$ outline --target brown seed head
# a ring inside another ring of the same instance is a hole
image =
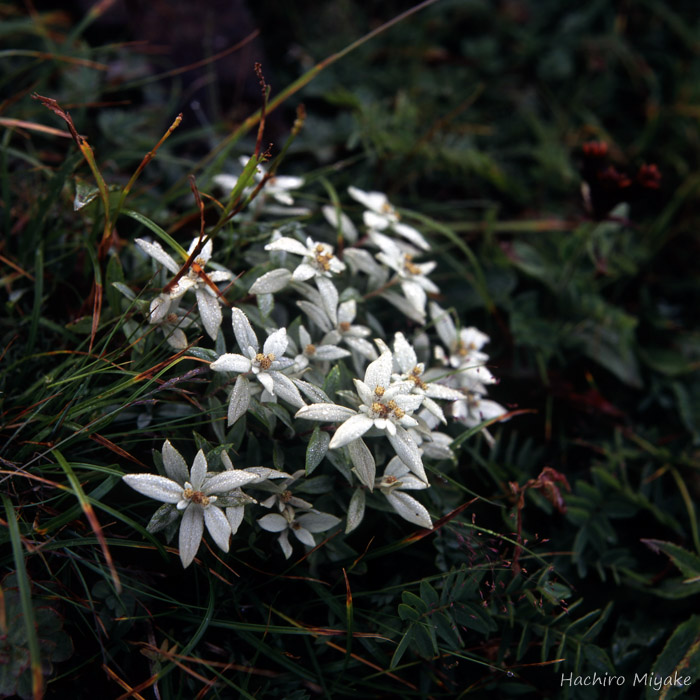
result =
[[[192,489],[185,489],[183,495],[192,502],[201,505],[205,507],[209,505],[210,499],[201,491],[195,491]]]
[[[275,355],[273,353],[269,353],[266,355],[261,353],[257,353],[255,359],[261,369],[266,370],[270,369],[272,363],[275,359]]]
[[[374,402],[371,407],[373,412],[374,413],[382,417],[386,417],[388,413],[388,407],[383,404],[379,402]]]

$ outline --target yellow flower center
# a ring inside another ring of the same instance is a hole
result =
[[[315,258],[316,262],[324,271],[328,271],[330,268],[331,260],[333,259],[333,255],[324,251],[324,247],[320,244],[316,246],[315,252],[316,252]]]
[[[274,354],[270,353],[266,354],[258,353],[255,358],[256,362],[257,362],[261,369],[266,370],[270,369],[272,363],[276,359]]]
[[[404,261],[404,267],[410,274],[415,275],[422,275],[421,270],[419,266],[412,262],[412,256],[406,253]]]
[[[405,413],[396,403],[393,399],[386,404],[377,401],[372,403],[371,409],[374,414],[382,418],[386,418],[392,413],[398,420],[404,417]]]
[[[420,376],[422,372],[421,367],[415,366],[408,375],[408,379],[414,383],[414,385],[422,389],[426,389],[427,387],[426,383],[422,380]]]
[[[382,213],[389,216],[393,216],[399,219],[400,215],[396,211],[392,205],[387,202],[382,204],[381,209]]]
[[[209,505],[210,499],[201,491],[196,491],[191,488],[186,488],[183,492],[183,497],[187,500],[205,507]]]
[[[477,349],[474,343],[465,344],[460,340],[457,344],[457,351],[460,356],[466,356],[473,351]]]

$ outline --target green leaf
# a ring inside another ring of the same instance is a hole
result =
[[[487,634],[492,630],[496,628],[496,623],[483,611],[474,605],[468,604],[461,604],[456,606],[452,611],[453,616],[458,623],[463,626],[483,634]]]
[[[418,611],[408,605],[401,603],[398,607],[398,611],[399,617],[403,620],[417,621],[420,619],[420,615]]]
[[[420,584],[420,597],[429,608],[437,606],[439,602],[439,597],[436,590],[427,580],[422,580]]]
[[[425,658],[432,658],[438,654],[437,642],[433,627],[423,623],[414,623],[412,626],[415,645],[419,654]]]
[[[549,285],[553,284],[554,280],[554,272],[558,271],[558,266],[553,266],[550,262],[545,260],[541,253],[532,245],[517,240],[512,243],[512,257],[513,265],[524,273]]]
[[[571,596],[571,591],[569,587],[563,584],[551,581],[547,581],[537,589],[553,604],[558,606],[561,602],[561,601]]]
[[[330,397],[333,398],[337,389],[338,389],[340,381],[340,370],[339,365],[336,364],[331,370],[326,377],[323,387],[324,392]]]
[[[419,597],[409,591],[404,591],[402,594],[402,601],[406,604],[414,607],[419,610],[421,614],[426,614],[429,610],[427,603]]]
[[[308,444],[307,444],[305,465],[306,475],[310,475],[321,462],[327,453],[330,436],[327,431],[322,431],[319,424],[314,429]]]
[[[390,668],[395,668],[398,664],[411,643],[413,639],[413,626],[411,626],[404,635],[398,645],[392,657],[390,664]]]
[[[674,631],[656,660],[652,669],[656,681],[662,683],[661,688],[654,685],[647,686],[644,700],[669,700],[686,693],[688,689],[698,678],[697,671],[700,667],[700,616],[694,614]]]
[[[676,567],[680,570],[684,577],[683,581],[665,581],[666,586],[674,583],[675,597],[685,597],[700,593],[700,557],[671,542],[651,539],[642,539],[641,541],[657,553],[662,552],[668,556]]]
[[[615,669],[607,653],[601,648],[592,644],[587,644],[583,646],[583,654],[589,664],[599,673],[615,674]]]
[[[187,261],[188,257],[186,250],[163,229],[145,216],[138,212],[124,208],[121,213],[139,222],[166,243],[177,252],[183,263]]]
[[[616,376],[624,383],[635,388],[642,388],[642,382],[637,360],[633,350],[635,346],[634,335],[635,319],[619,312],[612,314],[613,318],[597,322],[593,319],[582,321],[571,334],[571,338],[575,338],[581,342],[584,354]]]
[[[43,687],[42,663],[31,595],[30,582],[25,566],[25,554],[21,540],[14,507],[8,496],[1,494],[4,506],[16,570],[17,583],[19,591],[25,637],[29,651],[31,670],[31,686],[34,697],[43,697]]]
[[[645,348],[641,347],[639,351],[640,358],[645,364],[660,373],[672,377],[674,377],[693,372],[697,369],[697,365],[684,357],[677,351],[669,349],[649,347]]]
[[[113,285],[118,284],[124,284],[125,280],[121,262],[118,255],[114,254],[109,257],[106,270],[105,295],[109,305],[113,313],[118,316],[121,314],[121,301],[123,297],[118,288]]]
[[[431,617],[431,621],[435,626],[437,634],[452,648],[462,647],[463,643],[454,623],[446,613],[438,612]]]

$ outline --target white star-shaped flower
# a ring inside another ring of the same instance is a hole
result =
[[[255,201],[258,208],[264,208],[268,213],[301,214],[309,213],[307,209],[287,209],[295,203],[291,193],[304,185],[303,178],[294,176],[274,175],[267,180],[262,191],[262,196]],[[230,192],[236,187],[239,178],[233,175],[225,174],[218,174],[212,180],[223,189]],[[266,169],[259,163],[254,174],[255,183],[259,183],[266,175]],[[265,206],[266,198],[271,198],[280,204],[285,208]],[[242,155],[239,159],[241,166],[245,168],[250,159]],[[247,188],[246,193],[250,192],[253,188]]]
[[[305,475],[305,470],[298,470],[289,477],[278,483],[265,484],[260,487],[272,492],[272,495],[260,504],[266,508],[276,508],[279,512],[266,515],[258,519],[258,524],[267,531],[280,533],[278,541],[287,559],[292,555],[292,548],[288,539],[289,531],[293,532],[299,541],[312,547],[316,544],[312,533],[325,531],[339,523],[340,519],[335,516],[315,510],[312,504],[292,494],[291,485]],[[301,515],[296,511],[302,511]]]
[[[421,405],[442,422],[447,423],[441,407],[432,399],[439,399],[451,401],[456,401],[464,398],[463,393],[458,390],[426,379],[424,363],[419,363],[416,353],[413,347],[401,332],[396,332],[394,340],[393,350],[394,372],[391,377],[393,382],[408,382],[411,387],[410,392],[423,397]]]
[[[483,365],[488,359],[488,354],[481,352],[481,348],[490,341],[489,336],[474,327],[463,328],[458,331],[449,313],[434,302],[430,304],[431,315],[438,335],[447,349],[448,355],[444,361],[455,368],[462,367],[466,364],[475,365]]]
[[[403,491],[408,490],[420,490],[428,488],[428,484],[416,477],[398,457],[393,457],[385,468],[383,477],[377,481],[377,486],[397,513],[407,521],[425,528],[432,528],[432,521],[426,508],[412,496]]]
[[[231,470],[209,475],[207,461],[202,449],[198,452],[189,471],[183,456],[166,440],[162,449],[163,463],[167,477],[153,474],[127,474],[122,477],[123,481],[139,493],[168,504],[156,513],[160,522],[170,523],[176,510],[182,513],[179,534],[179,552],[183,567],[189,566],[193,560],[199,547],[205,526],[219,548],[228,553],[231,527],[225,513],[216,505],[217,495],[226,494],[255,480],[258,476],[239,470]],[[159,522],[153,523],[148,527],[152,532],[161,528]]]
[[[213,371],[237,373],[241,375],[237,381],[230,398],[228,416],[229,425],[233,424],[248,408],[250,397],[250,389],[244,375],[252,375],[264,388],[263,400],[274,401],[279,397],[296,407],[305,405],[297,388],[291,380],[279,370],[292,366],[294,359],[282,357],[287,350],[288,339],[285,327],[270,333],[264,344],[261,353],[257,337],[246,315],[239,308],[232,308],[233,329],[238,344],[243,354],[225,353],[209,366]]]
[[[335,256],[333,247],[328,244],[315,241],[307,236],[306,245],[291,237],[280,237],[265,246],[265,250],[272,251],[282,251],[303,257],[301,262],[291,275],[294,281],[305,281],[319,276],[330,277],[345,270],[345,264]]]
[[[299,351],[294,359],[294,372],[301,372],[308,367],[310,363],[326,363],[330,361],[334,361],[349,356],[350,352],[333,344],[317,343],[313,342],[311,336],[304,326],[300,324],[299,329]],[[290,346],[294,346],[291,337],[289,340]]]
[[[151,302],[149,319],[151,323],[161,323],[170,312],[172,304],[190,290],[195,291],[199,313],[206,332],[215,341],[222,321],[222,314],[219,296],[216,291],[216,283],[231,280],[234,274],[227,270],[203,271],[212,256],[212,242],[210,238],[206,243],[186,273],[168,293],[162,293]],[[135,243],[143,250],[172,273],[177,274],[182,267],[166,252],[158,242],[152,242],[141,239],[135,239]],[[193,251],[200,239],[194,239],[189,247],[188,256]]]
[[[418,263],[414,262],[412,254],[404,252],[393,240],[381,234],[373,234],[372,239],[379,247],[381,251],[375,256],[379,261],[395,272],[394,279],[398,281],[405,297],[409,304],[415,312],[411,317],[421,323],[425,323],[425,307],[427,300],[427,293],[438,293],[439,289],[427,276],[436,266],[435,262]]]
[[[358,238],[358,233],[356,228],[352,221],[339,207],[328,205],[324,205],[321,209],[323,215],[329,224],[334,227],[339,234],[347,241],[354,244]]]
[[[278,541],[286,558],[290,557],[293,550],[288,538],[290,530],[299,541],[310,547],[314,547],[316,543],[312,533],[325,532],[342,521],[338,517],[312,509],[304,511],[300,516],[291,506],[286,506],[281,513],[271,513],[264,516],[257,521],[261,528],[270,532],[279,532]]]
[[[231,527],[232,534],[236,534],[243,520],[245,505],[258,503],[255,499],[244,493],[238,488],[224,497],[222,507],[225,507],[225,513]],[[285,472],[260,466],[255,467],[249,467],[240,471],[251,474],[253,478],[248,485],[261,488],[260,484],[265,484],[272,479],[286,479],[291,476]],[[226,452],[221,452],[221,461],[227,471],[235,471],[233,463]]]
[[[343,447],[356,440],[373,428],[383,432],[402,461],[421,479],[427,483],[420,451],[407,429],[418,424],[410,414],[422,404],[423,397],[410,393],[411,387],[408,382],[391,383],[392,353],[387,349],[378,359],[368,365],[363,381],[358,379],[354,381],[360,404],[358,411],[334,404],[318,403],[305,406],[296,413],[296,418],[327,422],[343,421],[336,431],[329,444],[330,449]]]
[[[352,186],[347,189],[350,196],[367,208],[363,215],[364,224],[371,230],[382,231],[389,229],[424,250],[429,250],[430,246],[423,236],[414,228],[400,221],[400,215],[390,203],[384,193],[374,191],[368,192]]]
[[[377,360],[377,353],[374,347],[367,339],[371,333],[370,329],[366,326],[353,323],[357,315],[357,305],[354,299],[337,304],[337,298],[331,312],[335,315],[335,320],[332,320],[327,308],[330,300],[309,287],[306,293],[309,300],[296,302],[298,306],[304,311],[311,321],[325,333],[322,339],[322,344],[338,345],[342,343],[361,356],[369,360]]]
[[[507,413],[507,409],[493,400],[485,399],[480,394],[468,392],[461,401],[457,401],[452,404],[451,414],[454,419],[459,421],[468,427],[474,427],[486,421],[501,417]]]

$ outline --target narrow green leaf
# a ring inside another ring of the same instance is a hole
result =
[[[687,692],[689,687],[697,681],[700,664],[700,616],[693,615],[676,629],[668,640],[653,666],[652,671],[656,680],[661,679],[661,687],[654,685],[647,686],[645,694],[645,700],[669,700]]]
[[[96,537],[99,542],[113,581],[114,586],[117,592],[121,593],[122,587],[101,527],[92,507],[79,481],[76,477],[71,466],[57,449],[52,449],[52,453],[64,471],[86,517]]]
[[[437,606],[439,603],[439,597],[436,590],[430,583],[430,582],[424,579],[420,584],[420,597],[428,607],[428,608]]]
[[[415,608],[422,614],[427,614],[429,609],[427,603],[419,597],[409,591],[404,591],[402,594],[402,601],[407,605],[411,606]]]
[[[35,621],[34,608],[32,603],[30,583],[25,566],[25,553],[22,546],[20,534],[13,505],[7,495],[1,494],[5,510],[15,566],[17,581],[19,592],[26,638],[30,654],[30,658],[33,696],[36,700],[40,700],[43,696],[43,677],[39,643]]]
[[[43,251],[43,245],[41,244],[36,247],[34,262],[34,295],[26,353],[30,353],[33,349],[36,342],[37,333],[41,316],[41,309],[43,301],[44,264]]]
[[[397,666],[413,639],[413,627],[411,626],[404,635],[398,645],[392,657],[390,664],[390,668],[394,668]]]
[[[322,431],[320,425],[316,425],[313,431],[306,450],[305,468],[306,472],[306,476],[310,475],[321,462],[327,453],[330,436],[328,432]]]
[[[402,620],[406,620],[417,621],[420,619],[420,613],[415,609],[406,604],[402,603],[398,605],[398,612],[399,616]]]
[[[113,313],[117,316],[121,315],[121,301],[123,296],[116,285],[124,285],[125,279],[120,259],[117,254],[112,254],[109,258],[106,269],[105,282],[105,294],[109,305]]]
[[[676,567],[680,570],[685,579],[684,583],[687,587],[688,595],[696,593],[700,591],[700,557],[673,543],[660,540],[648,539],[643,539],[642,542],[648,546],[655,552],[662,552],[668,556]]]
[[[188,257],[186,250],[163,229],[141,213],[128,209],[124,209],[121,213],[142,224],[177,252],[182,259],[183,263],[187,261]]]

